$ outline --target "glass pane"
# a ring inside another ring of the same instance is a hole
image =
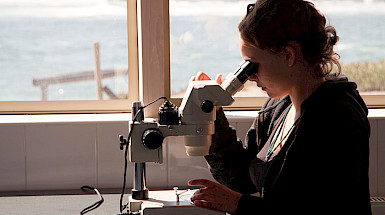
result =
[[[361,94],[385,94],[385,2],[368,0],[358,1],[341,1],[335,0],[333,1],[314,1],[320,10],[326,14],[331,25],[335,26],[337,33],[340,37],[340,41],[336,44],[336,52],[341,55],[342,72],[348,76],[349,80],[356,82],[359,90]]]
[[[226,75],[233,72],[242,60],[239,50],[238,33],[237,26],[240,20],[246,11],[247,2],[243,1],[186,1],[170,0],[170,19],[171,69],[171,93],[173,97],[183,97],[184,92],[188,84],[189,79],[198,72],[203,72],[214,79],[218,73],[222,73],[224,79]],[[256,96],[265,95],[252,82],[249,87],[236,94],[238,96]]]
[[[221,73],[226,77],[228,73],[233,72],[242,59],[239,52],[237,25],[246,12],[246,6],[254,1],[233,1],[223,0],[219,1],[179,0],[170,0],[171,73],[171,91],[173,97],[182,97],[190,77],[201,71],[207,73],[211,78],[215,78],[216,74]],[[349,80],[357,82],[360,92],[364,94],[384,94],[385,88],[385,1],[355,1],[325,0],[323,1],[312,1],[316,6],[327,18],[331,25],[335,26],[340,39],[335,49],[341,56],[342,71],[348,76]],[[254,83],[246,82],[245,88],[235,96],[265,96]]]
[[[94,75],[96,60],[94,56],[94,43],[99,42],[100,73],[102,77],[101,81],[102,99],[127,98],[128,90],[127,59],[127,39],[126,0],[67,0],[63,1],[47,0],[0,0],[0,42],[0,71],[1,75],[0,82],[0,101],[28,101],[51,100],[95,100],[99,99]]]

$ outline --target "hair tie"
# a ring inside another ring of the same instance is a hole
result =
[[[336,36],[333,34],[330,36],[330,39],[331,45],[335,45],[337,42]]]

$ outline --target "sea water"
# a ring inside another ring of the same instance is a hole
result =
[[[239,51],[237,26],[240,20],[246,13],[246,5],[251,2],[229,1],[218,2],[214,1],[201,1],[196,3],[192,6],[184,2],[175,2],[175,10],[171,7],[171,79],[172,77],[171,87],[174,91],[183,90],[184,84],[188,79],[185,74],[193,75],[200,71],[207,73],[210,77],[214,78],[219,73],[226,74],[232,72],[236,69],[237,64],[242,60]],[[335,0],[318,0],[313,2],[318,10],[326,16],[329,24],[335,27],[340,38],[335,50],[341,57],[341,62],[345,63],[361,61],[377,61],[385,59],[385,1],[357,1]]]
[[[95,65],[93,43],[97,41],[100,43],[100,63],[101,69],[114,69],[127,68],[127,38],[126,5],[119,1],[95,0],[36,0],[32,1],[26,0],[0,0],[0,101],[17,101],[21,100],[32,101],[41,99],[41,92],[39,87],[32,85],[33,79],[86,71],[94,71]],[[85,100],[96,99],[96,89],[94,81],[84,81],[63,84],[49,85],[48,90],[48,100]],[[118,81],[110,79],[103,79],[103,86],[107,86],[117,93],[115,85]],[[122,86],[127,88],[127,78],[124,78]]]
[[[0,101],[41,100],[40,88],[32,85],[33,79],[84,71],[93,71],[95,64],[92,44],[97,40],[100,44],[100,60],[102,69],[114,69],[127,68],[127,46],[126,9],[125,1],[115,0],[0,0]],[[214,1],[188,1],[170,0],[171,90],[177,93],[185,88],[190,77],[200,71],[205,72],[212,77],[219,73],[226,74],[232,72],[242,59],[239,53],[238,42],[237,24],[246,11],[246,5],[253,2],[232,0]],[[385,58],[385,1],[363,1],[321,0],[314,2],[319,10],[326,15],[331,25],[335,26],[340,37],[336,50],[341,56],[341,62],[368,61],[377,61]],[[50,85],[48,89],[48,100],[96,100],[95,85],[92,81]],[[128,77],[120,78],[103,79],[102,85],[107,86],[117,94],[127,93]]]

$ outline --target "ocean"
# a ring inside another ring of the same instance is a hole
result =
[[[85,71],[93,71],[94,67],[93,42],[99,41],[100,46],[101,69],[119,69],[127,67],[127,48],[126,7],[124,1],[118,0],[67,0],[63,1],[51,0],[0,0],[0,101],[39,101],[41,97],[40,88],[32,85],[32,79]],[[171,88],[174,93],[185,88],[190,77],[200,71],[204,72],[213,78],[218,73],[226,74],[232,72],[241,60],[238,48],[237,24],[246,11],[246,5],[253,1],[192,1],[170,0]],[[319,0],[313,1],[319,10],[326,15],[330,24],[336,27],[340,40],[335,50],[340,54],[342,62],[368,61],[378,61],[385,58],[385,1],[375,1]],[[48,89],[48,100],[96,100],[95,85],[92,81],[50,85]],[[103,79],[102,84],[109,87],[113,92],[119,95],[127,94],[128,88],[127,77]]]

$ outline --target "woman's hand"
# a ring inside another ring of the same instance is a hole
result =
[[[191,199],[191,200],[196,206],[211,209],[217,210],[225,212],[232,214],[235,214],[240,197],[241,198],[242,194],[234,191],[225,186],[209,180],[205,179],[195,179],[189,181],[188,184],[194,186],[202,186],[204,187],[195,192]]]
[[[207,80],[211,80],[209,76],[208,77],[205,73],[201,72],[198,72],[196,76],[192,76],[190,80],[191,81],[196,81]],[[221,81],[222,75],[223,74],[218,74],[215,79],[215,80],[218,84],[222,84],[222,79]]]

